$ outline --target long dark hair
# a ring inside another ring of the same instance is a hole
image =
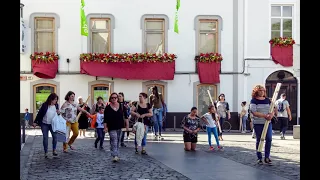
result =
[[[152,87],[152,91],[155,91],[155,95],[159,100],[159,95],[157,86],[153,86],[155,87]]]
[[[124,93],[123,92],[119,92],[118,95],[121,95],[123,97],[123,102],[125,102],[125,100],[124,100]],[[118,98],[118,102],[120,102]],[[119,98],[119,97],[118,97]]]
[[[49,106],[50,104],[51,106],[52,101],[56,99],[56,97],[58,101],[59,99],[56,93],[51,93],[48,97],[45,103]]]
[[[112,95],[115,95],[113,94],[117,95],[117,99],[118,98],[118,94],[116,92],[112,92],[114,93],[111,93],[109,98],[109,102],[111,102],[111,99]]]
[[[71,95],[75,95],[76,94],[72,91],[70,91],[66,94],[65,99],[67,101],[69,101]]]

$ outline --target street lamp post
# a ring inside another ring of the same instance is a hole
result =
[[[24,4],[22,3],[20,3],[20,15],[22,19],[23,17],[23,10]]]

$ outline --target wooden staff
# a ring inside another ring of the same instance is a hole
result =
[[[209,96],[211,102],[214,108],[216,113],[217,113],[216,108],[215,110],[214,102],[213,101],[209,90],[207,90],[207,92]],[[216,115],[216,121],[219,129],[219,133],[222,133],[222,130],[220,125],[219,120]]]
[[[76,118],[76,121],[77,123],[82,113],[82,111],[80,111]],[[87,104],[90,97],[90,95],[88,95],[88,97],[84,104]],[[86,107],[84,106],[81,108],[83,109]]]
[[[258,152],[262,152],[264,142],[266,135],[269,125],[270,121],[266,120],[264,126],[261,136],[258,148]],[[275,102],[277,98],[279,91],[280,91],[281,83],[277,83],[271,102],[269,110],[269,113],[272,113],[274,110]]]
[[[108,98],[109,99],[111,94],[111,83],[109,83],[109,87]],[[108,100],[108,101],[109,101],[110,100]]]

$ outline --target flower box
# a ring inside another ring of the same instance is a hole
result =
[[[35,52],[35,53],[30,55],[31,63],[32,61],[32,66],[33,74],[38,77],[40,78],[47,79],[53,79],[55,78],[58,71],[58,63],[59,57],[56,53],[50,52],[42,53],[44,52]]]
[[[172,54],[163,54],[159,55],[147,53],[123,54],[94,54],[88,53],[90,54],[80,54],[80,69],[82,74],[86,74],[92,76],[109,77],[125,79],[146,80],[174,80],[175,64],[176,55]]]
[[[223,59],[221,55],[217,53],[207,53],[205,54],[200,54],[200,55],[195,57],[195,59],[197,62],[197,67],[199,78],[200,83],[210,84],[219,83],[220,83],[220,74],[221,62]]]
[[[295,44],[295,41],[291,38],[283,38],[279,37],[281,38],[274,38],[269,41],[269,42],[271,46],[271,56],[273,60],[276,64],[279,64],[285,67],[289,67],[293,66],[293,44]]]

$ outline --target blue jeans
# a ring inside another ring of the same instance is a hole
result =
[[[211,132],[212,132],[215,138],[217,146],[219,147],[220,146],[219,142],[218,135],[217,127],[212,127],[214,128],[208,127],[206,127],[207,132],[208,136],[208,140],[209,146],[212,146],[211,141]]]
[[[160,136],[161,135],[162,125],[162,119],[163,107],[159,109],[156,109],[154,107],[153,111],[153,115],[154,125],[155,135],[158,135],[158,131]],[[159,112],[155,113],[156,110]]]
[[[272,139],[272,123],[270,123],[268,127],[265,139],[265,158],[269,158],[270,156],[271,145]],[[264,126],[264,124],[254,124],[254,131],[256,135],[256,150],[258,150],[258,148],[260,141],[261,136]],[[258,159],[262,159],[262,154],[261,152],[257,152],[257,155]]]
[[[220,117],[219,121],[221,129],[221,134],[219,135],[222,135],[223,129],[223,124],[225,120],[226,120],[228,115],[224,118]]]
[[[100,141],[100,147],[104,146],[103,145],[105,135],[104,128],[96,128],[97,133],[97,137],[95,141],[95,145],[96,144]]]
[[[42,123],[41,125],[41,129],[43,136],[43,145],[45,153],[49,152],[48,151],[48,146],[49,130],[52,136],[52,147],[54,152],[56,149],[57,142],[56,133],[52,131],[52,126],[53,125],[49,124]]]
[[[146,129],[144,137],[143,137],[141,146],[144,147],[146,146],[146,142],[147,134],[149,128],[150,127],[146,126]],[[137,145],[138,147],[136,140],[136,136],[135,139],[135,146],[137,149]]]
[[[245,131],[246,131],[246,122],[248,118],[247,116],[243,116],[242,119],[242,130]]]

